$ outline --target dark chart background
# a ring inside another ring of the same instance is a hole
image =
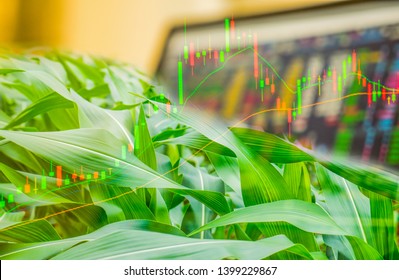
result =
[[[211,57],[198,57],[194,68],[183,61],[184,92],[186,105],[197,107],[212,115],[220,116],[231,124],[253,113],[267,109],[276,108],[276,104],[285,102],[288,107],[297,102],[296,96],[289,88],[295,91],[298,79],[304,79],[302,97],[302,112],[288,125],[286,112],[267,112],[250,118],[244,123],[251,127],[282,135],[289,135],[304,144],[327,153],[355,158],[362,161],[385,166],[395,170],[399,169],[399,55],[399,24],[282,42],[270,42],[259,44],[259,68],[263,76],[273,79],[274,89],[272,94],[270,85],[263,88],[263,99],[258,84],[254,78],[254,52],[252,48],[234,56],[239,48],[233,48],[223,63]],[[341,69],[343,61],[349,57],[354,49],[362,73],[369,81],[380,82],[381,89],[373,85],[373,89],[378,97],[369,107],[367,95],[356,95],[346,98],[347,95],[367,91],[358,75],[349,72],[340,93],[333,92],[331,80],[331,69]],[[180,58],[169,56],[159,69],[158,77],[169,97],[173,100],[177,100],[178,86],[178,75],[177,62]],[[382,86],[396,90],[386,91],[390,99],[390,104],[380,96]],[[327,75],[326,80],[321,84],[320,93],[317,84],[317,77]],[[393,94],[396,94],[396,102],[392,102]],[[323,104],[305,107],[317,103]],[[327,102],[333,99],[338,99],[333,102]]]

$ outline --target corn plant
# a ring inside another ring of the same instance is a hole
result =
[[[175,106],[150,79],[130,66],[99,58],[52,51],[38,51],[21,54],[3,53],[0,58],[0,259],[333,259],[398,259],[397,220],[399,193],[399,172],[386,170],[341,158],[326,157],[279,136],[235,125],[229,126],[194,109]]]

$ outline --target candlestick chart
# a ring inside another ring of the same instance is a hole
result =
[[[364,162],[388,166],[395,169],[399,168],[399,112],[398,108],[399,88],[399,46],[397,33],[399,25],[395,25],[282,41],[265,40],[256,32],[240,29],[239,22],[232,18],[226,18],[219,26],[224,32],[217,33],[219,38],[212,37],[209,33],[207,42],[200,41],[195,35],[190,36],[190,28],[185,25],[180,52],[175,56],[171,56],[169,64],[160,69],[161,80],[168,86],[174,100],[182,106],[191,106],[198,107],[212,115],[221,117],[233,124],[239,120],[246,119],[244,125],[293,138],[303,144],[331,154],[355,158]],[[212,41],[220,42],[213,46]]]
[[[29,206],[30,202],[15,204],[15,195],[20,194],[33,195],[39,197],[44,196],[48,193],[71,189],[70,192],[76,191],[71,188],[85,184],[90,184],[90,182],[105,182],[117,179],[120,174],[112,170],[120,168],[120,162],[125,161],[132,158],[134,152],[133,145],[129,144],[121,146],[120,156],[120,160],[115,160],[113,166],[104,166],[103,170],[93,171],[88,171],[85,166],[78,166],[77,169],[54,164],[51,160],[48,165],[48,166],[42,169],[42,174],[29,174],[24,177],[25,182],[19,186],[16,186],[16,191],[8,194],[1,194],[0,199],[0,209],[7,207],[9,212],[14,211],[25,206]],[[139,145],[135,145],[136,154],[140,149]],[[89,167],[87,169],[91,170],[93,168]]]

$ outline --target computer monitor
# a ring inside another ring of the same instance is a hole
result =
[[[157,76],[168,97],[181,106],[194,106],[213,115],[219,116],[231,125],[245,119],[242,123],[250,127],[288,137],[322,152],[348,157],[398,170],[399,164],[399,1],[363,1],[319,6],[306,9],[246,18],[226,18],[216,22],[199,25],[183,25],[173,30],[168,38],[157,72]]]

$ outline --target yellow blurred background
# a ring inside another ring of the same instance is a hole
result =
[[[133,64],[146,73],[150,74],[154,72],[166,38],[170,29],[174,26],[183,24],[185,17],[188,24],[215,20],[219,20],[226,16],[244,16],[304,7],[327,2],[338,2],[327,0],[283,0],[273,1],[251,0],[157,0],[16,0],[0,0],[0,47],[19,46],[47,46],[108,57]]]

